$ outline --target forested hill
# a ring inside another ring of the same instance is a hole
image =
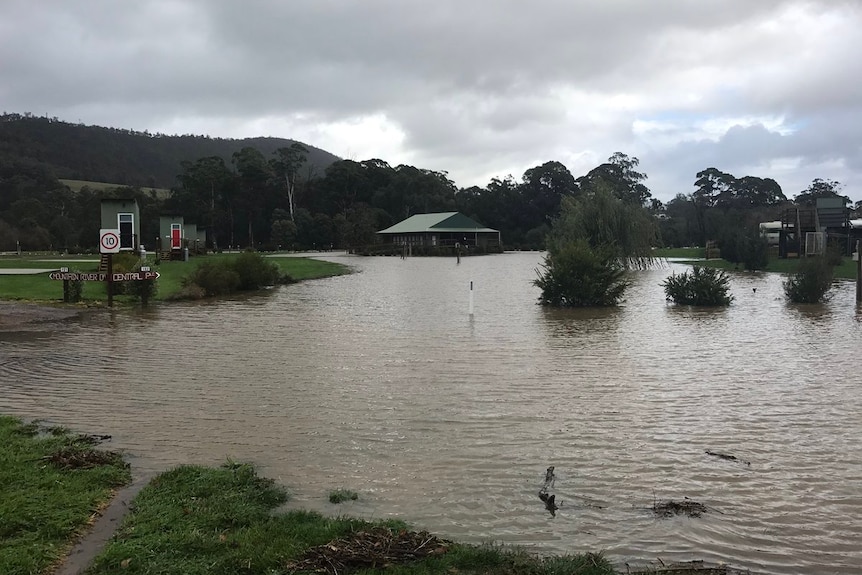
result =
[[[277,148],[288,147],[296,141],[287,139],[264,137],[241,139],[224,139],[193,135],[171,136],[119,129],[68,123],[52,118],[4,113],[0,118],[0,164],[39,164],[51,171],[56,178],[105,182],[123,185],[154,188],[170,188],[175,186],[177,175],[182,173],[181,161],[193,162],[203,157],[221,156],[229,166],[233,154],[245,147],[254,147],[269,158]],[[308,150],[307,165],[319,174],[340,158],[328,152],[303,143]]]

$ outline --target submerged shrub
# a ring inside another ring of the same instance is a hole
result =
[[[823,256],[801,258],[796,272],[785,280],[783,285],[786,296],[792,303],[816,303],[828,301],[830,296],[828,292],[832,286],[833,274],[834,269],[827,258]]]
[[[539,299],[539,304],[558,307],[602,307],[618,305],[629,284],[624,278],[624,267],[610,248],[592,248],[582,239],[557,248],[546,256],[534,284],[542,290]]]
[[[728,294],[729,288],[729,277],[722,269],[694,266],[691,272],[684,272],[680,274],[673,274],[662,283],[667,299],[677,304],[703,306],[727,306],[732,302],[733,296]]]

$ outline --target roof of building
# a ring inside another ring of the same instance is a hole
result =
[[[383,234],[418,233],[431,232],[491,232],[495,233],[499,230],[491,229],[483,226],[467,216],[458,212],[445,212],[441,213],[416,214],[384,230],[377,232]]]

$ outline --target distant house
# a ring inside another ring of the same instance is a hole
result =
[[[500,231],[483,226],[467,216],[458,212],[443,212],[414,215],[388,228],[378,232],[378,236],[386,243],[405,246],[446,247],[460,246],[501,247]]]
[[[140,244],[140,213],[138,204],[135,199],[102,199],[100,207],[101,214],[100,223],[102,229],[119,230],[121,251],[137,251]]]

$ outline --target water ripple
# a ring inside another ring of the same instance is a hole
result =
[[[549,310],[536,306],[535,270],[540,256],[528,253],[463,259],[460,265],[445,259],[348,258],[362,273],[284,287],[259,297],[97,314],[43,337],[5,338],[0,349],[0,410],[93,432],[110,433],[144,471],[189,462],[213,464],[230,458],[250,460],[293,490],[295,506],[376,518],[397,516],[450,537],[475,542],[490,540],[521,545],[544,554],[602,549],[613,562],[705,559],[768,573],[857,573],[862,561],[862,456],[855,446],[862,431],[862,395],[857,358],[862,331],[850,284],[840,285],[832,303],[799,308],[784,303],[779,277],[765,274],[733,275],[734,305],[727,309],[706,310],[666,305],[660,285],[668,270],[639,273],[623,307],[607,310]],[[705,503],[711,510],[699,518],[656,519],[650,509],[656,500],[687,497]],[[556,496],[562,504],[555,518],[547,513],[537,495],[546,465],[557,466]],[[329,488],[357,489],[361,500],[336,509],[325,501]],[[475,281],[475,316],[467,315],[467,285]],[[726,461],[707,454],[706,450],[736,455],[741,461]]]

